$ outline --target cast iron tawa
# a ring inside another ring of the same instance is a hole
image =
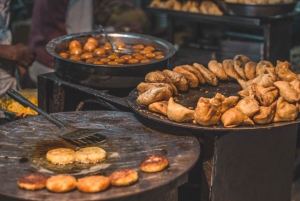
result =
[[[169,120],[166,116],[150,111],[147,107],[139,105],[136,101],[138,94],[137,90],[133,89],[128,96],[127,100],[129,105],[133,111],[142,116],[148,119],[152,120],[168,125],[185,128],[194,129],[205,131],[235,131],[263,129],[267,129],[294,124],[300,122],[300,117],[297,118],[293,121],[272,123],[264,125],[260,125],[256,124],[253,126],[239,126],[232,128],[225,128],[220,120],[220,124],[212,126],[202,126],[198,124],[194,124],[191,122],[183,122],[179,123],[174,121]],[[230,96],[240,96],[236,93],[242,89],[239,84],[233,81],[226,81],[224,82],[219,82],[218,86],[214,86],[207,84],[197,87],[199,88],[190,89],[186,92],[179,92],[178,103],[186,107],[195,109],[195,108],[200,97],[205,97],[210,98],[214,97],[216,93],[220,93],[227,97]]]
[[[200,153],[200,147],[196,138],[185,133],[181,135],[173,135],[171,130],[170,134],[149,128],[141,124],[132,113],[104,111],[86,111],[84,112],[70,112],[53,114],[54,116],[75,127],[86,128],[104,129],[113,131],[107,134],[107,140],[91,146],[98,146],[107,151],[107,157],[104,161],[94,164],[82,164],[77,162],[65,165],[55,165],[47,162],[45,155],[48,150],[61,147],[70,148],[75,150],[79,148],[65,141],[59,137],[59,128],[49,122],[41,116],[33,116],[2,125],[0,131],[0,175],[1,179],[0,186],[0,194],[10,197],[29,200],[107,200],[143,200],[144,196],[164,194],[187,181],[187,173],[197,161]],[[114,171],[133,167],[139,174],[139,181],[131,186],[123,187],[111,187],[107,190],[102,192],[89,194],[80,192],[77,190],[65,193],[52,193],[46,190],[28,191],[19,188],[17,184],[18,178],[25,174],[34,173],[43,173],[48,176],[50,176],[61,173],[67,173],[79,178],[89,175],[97,175],[95,174],[108,175]],[[166,156],[170,162],[170,166],[166,169],[157,173],[144,173],[139,170],[139,164],[144,157],[151,154],[160,154]]]

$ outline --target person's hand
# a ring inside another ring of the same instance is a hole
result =
[[[35,54],[34,53],[29,47],[24,45],[25,44],[17,44],[12,46],[13,50],[12,60],[16,61],[18,63],[16,64],[25,68],[28,68],[33,62],[35,58]]]

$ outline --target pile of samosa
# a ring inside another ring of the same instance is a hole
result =
[[[145,82],[140,83],[137,87],[138,93],[137,102],[139,105],[146,106],[152,111],[167,116],[170,120],[178,122],[191,122],[205,126],[219,125],[221,121],[225,127],[231,128],[240,125],[266,124],[273,122],[292,121],[296,119],[300,110],[300,80],[299,76],[290,70],[290,63],[287,61],[277,61],[275,68],[271,62],[263,60],[257,63],[252,61],[247,57],[243,55],[237,55],[232,59],[226,59],[222,63],[212,60],[208,63],[208,69],[201,64],[195,63],[188,65],[177,66],[172,70],[155,71],[148,73],[145,78]],[[186,91],[190,88],[196,88],[200,85],[207,83],[214,86],[218,86],[218,80],[228,80],[235,79],[241,85],[242,90],[238,92],[238,96],[232,96],[226,97],[220,93],[216,93],[214,97],[210,98],[200,97],[195,108],[196,109],[187,108],[175,101],[179,91]]]

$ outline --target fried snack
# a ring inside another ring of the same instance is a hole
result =
[[[172,9],[175,1],[173,0],[169,0],[165,2],[164,7],[166,9]]]
[[[251,61],[249,58],[243,55],[237,55],[233,58],[234,68],[238,74],[242,79],[247,80],[247,78],[245,74],[245,64]]]
[[[249,117],[252,117],[255,113],[259,111],[259,103],[255,100],[254,95],[255,94],[252,94],[240,100],[235,107],[235,108],[240,110],[242,112]]]
[[[262,74],[257,77],[253,79],[253,83],[257,83],[257,84],[262,86],[264,87],[268,87],[273,86],[273,84],[277,79],[277,77],[275,73],[269,68],[268,68],[264,71],[268,72],[266,74]]]
[[[45,188],[48,177],[42,174],[28,174],[20,177],[17,182],[19,187],[28,190],[36,190]]]
[[[94,175],[96,176],[88,176],[78,179],[77,185],[77,189],[82,192],[89,193],[93,193],[103,191],[107,189],[110,185],[110,179],[107,177],[99,175]]]
[[[188,0],[190,1],[186,1],[185,4],[184,2],[181,8],[182,11],[188,12],[192,4],[192,1]]]
[[[218,84],[218,80],[216,76],[208,69],[206,68],[202,65],[197,63],[193,63],[193,66],[199,71],[200,71],[204,78],[205,78],[206,82],[214,86],[217,86]]]
[[[268,61],[263,60],[259,62],[258,63],[256,67],[256,77],[265,73],[266,71],[266,69],[268,69],[272,71],[274,74],[275,70],[275,69],[272,63]]]
[[[76,161],[83,163],[96,163],[101,161],[105,159],[106,155],[106,151],[99,147],[84,147],[86,148],[81,148],[75,152]]]
[[[111,185],[116,186],[127,186],[132,184],[138,181],[138,172],[136,170],[132,169],[126,169],[122,170],[116,171],[110,174],[109,177],[111,184]]]
[[[255,78],[256,76],[256,69],[257,63],[252,61],[248,62],[245,65],[245,70],[244,68],[246,78],[249,80],[251,80]]]
[[[189,13],[190,12],[198,13],[199,11],[198,6],[199,8],[198,2],[193,1],[189,9]]]
[[[221,120],[224,126],[224,127],[231,128],[235,127],[239,125],[254,125],[254,122],[246,115],[238,109],[236,108],[230,108],[222,115]]]
[[[253,118],[254,122],[258,124],[266,124],[270,123],[273,119],[275,115],[276,107],[277,102],[276,101],[271,104],[271,105],[266,107],[264,106],[260,106],[260,110],[259,111]]]
[[[216,93],[216,94],[213,98],[209,99],[210,104],[220,111],[222,113],[223,113],[234,105],[239,99],[239,97],[237,96],[232,96],[226,97],[223,95],[219,93]]]
[[[193,122],[194,124],[198,123],[203,126],[207,126],[214,125],[218,123],[221,117],[222,113],[209,103],[209,99],[207,98],[202,97],[198,99],[197,106],[195,110],[195,119]]]
[[[170,85],[172,87],[173,91],[172,91],[174,95],[178,95],[178,91],[176,87],[170,79],[160,71],[158,69],[157,71],[148,73],[145,77],[145,82],[150,83],[166,83]]]
[[[228,76],[237,80],[238,79],[240,79],[240,77],[234,68],[234,65],[233,60],[229,59],[225,59],[227,60],[223,60],[222,64],[225,71]]]
[[[48,161],[54,164],[64,164],[73,163],[75,160],[75,151],[71,150],[73,149],[63,148],[57,148],[55,149],[50,150],[46,153],[46,157]]]
[[[274,82],[274,84],[279,90],[279,93],[282,98],[289,103],[294,103],[300,100],[300,95],[293,87],[289,82],[285,81],[278,81]]]
[[[160,102],[156,102],[152,103],[148,106],[149,110],[154,112],[162,114],[166,116],[167,116],[167,113],[168,101],[158,101]]]
[[[294,80],[290,82],[291,86],[299,93],[300,93],[300,80],[296,79],[294,79]]]
[[[140,105],[149,105],[152,103],[165,100],[169,100],[170,97],[172,97],[172,92],[166,87],[153,87],[155,88],[151,88],[145,92],[139,95],[137,99],[137,103]]]
[[[149,172],[149,173],[162,171],[163,170],[169,166],[169,160],[165,157],[161,155],[158,155],[155,154],[148,156],[144,158],[141,162],[140,166],[140,170],[144,172]]]
[[[199,81],[197,77],[192,73],[188,71],[182,67],[180,66],[178,66],[174,68],[173,71],[181,74],[185,77],[188,82],[188,86],[191,88],[195,88],[198,87],[199,83]]]
[[[273,122],[291,121],[293,121],[298,115],[298,108],[293,104],[291,104],[287,102],[281,97],[279,97],[277,101],[276,108],[275,116],[274,117]]]
[[[194,119],[195,110],[191,110],[179,104],[175,103],[173,97],[171,97],[168,102],[167,113],[168,119],[178,122],[191,121]]]
[[[277,75],[279,79],[285,81],[290,82],[297,78],[297,75],[290,70],[290,65],[291,65],[288,61],[282,62],[281,61],[277,60],[277,64],[275,68],[276,75]]]
[[[228,80],[228,76],[225,71],[223,67],[222,63],[220,63],[215,60],[211,60],[208,64],[208,69],[213,73],[221,80]]]
[[[250,80],[246,81],[242,79],[237,79],[238,82],[242,88],[242,89],[246,89],[252,86],[253,82],[253,80]]]
[[[60,174],[50,177],[46,182],[46,188],[50,191],[59,193],[66,192],[70,191],[76,188],[77,183],[76,178],[70,175],[64,174]]]
[[[182,65],[184,66],[180,66],[182,67],[186,70],[190,72],[195,75],[198,79],[199,83],[204,84],[206,82],[203,76],[200,72],[201,71],[199,71],[194,67],[190,65]]]
[[[238,92],[237,93],[243,98],[244,98],[250,95],[251,94],[253,94],[253,92],[251,88],[252,87],[248,87],[248,88],[242,90]]]
[[[173,91],[173,90],[171,86],[169,84],[165,83],[148,83],[142,82],[137,86],[137,90],[139,94],[141,94],[145,92],[151,88],[156,87],[167,87],[172,93]]]
[[[179,91],[187,91],[188,89],[188,82],[186,78],[180,73],[173,71],[169,70],[165,69],[167,70],[163,70],[163,73],[172,81]]]
[[[199,8],[200,12],[204,14],[218,15],[222,15],[223,13],[217,6],[216,4],[210,1],[202,1]]]
[[[278,89],[274,86],[270,86],[272,87],[265,88],[261,86],[256,84],[257,83],[253,83],[252,88],[252,90],[257,98],[261,105],[267,107],[271,105],[276,99],[278,95]]]

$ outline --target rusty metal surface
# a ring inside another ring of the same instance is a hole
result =
[[[80,164],[76,162],[72,164],[62,166],[50,164],[45,158],[46,152],[51,149],[61,147],[67,147],[75,150],[78,148],[59,138],[59,128],[49,122],[40,116],[35,116],[2,125],[0,131],[0,175],[1,179],[0,188],[0,194],[10,197],[29,200],[142,200],[146,200],[147,197],[156,197],[167,193],[182,184],[186,182],[188,172],[196,162],[200,153],[200,147],[196,138],[188,135],[190,133],[182,133],[183,136],[176,135],[151,129],[141,124],[132,113],[120,112],[94,111],[89,111],[85,112],[74,112],[56,113],[54,116],[71,125],[82,128],[106,129],[110,131],[115,131],[107,134],[107,141],[92,146],[99,146],[107,151],[107,160],[96,164]],[[77,190],[71,192],[59,194],[50,192],[46,190],[33,191],[28,191],[18,188],[17,183],[17,179],[24,174],[35,172],[41,172],[49,176],[54,174],[63,173],[69,173],[78,178],[88,175],[95,174],[100,174],[107,175],[116,170],[124,169],[125,168],[132,168],[138,170],[139,174],[139,180],[136,184],[126,187],[112,187],[105,191],[100,193],[88,194],[82,193]],[[148,154],[164,154],[170,161],[170,167],[163,171],[158,173],[143,173],[139,171],[139,162]]]
[[[167,117],[150,111],[147,107],[140,106],[136,101],[138,94],[136,89],[133,89],[130,93],[127,98],[128,103],[132,110],[138,114],[149,119],[169,125],[175,126],[206,131],[236,131],[264,129],[270,129],[274,127],[278,127],[295,124],[300,122],[299,116],[296,120],[287,122],[282,122],[272,123],[264,125],[260,125],[256,124],[253,126],[240,126],[233,128],[225,128],[220,120],[220,125],[217,125],[208,127],[202,126],[198,124],[194,124],[189,122],[179,123],[174,121],[170,121]],[[179,102],[178,103],[186,107],[191,107],[195,109],[198,99],[202,97],[212,98],[216,93],[220,93],[226,96],[230,96],[233,95],[237,96],[238,91],[242,90],[239,84],[235,82],[220,82],[217,87],[212,86],[207,84],[194,89],[189,89],[188,92],[180,92],[178,98]]]

